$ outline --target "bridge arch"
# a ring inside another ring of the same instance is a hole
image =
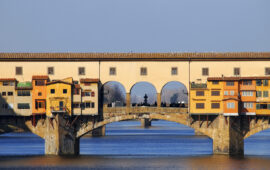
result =
[[[185,119],[179,119],[179,117],[175,118],[177,117],[173,115],[170,116],[162,114],[152,113],[154,114],[149,114],[145,113],[147,114],[136,114],[122,115],[114,116],[99,122],[95,122],[94,124],[90,125],[83,129],[77,132],[77,138],[79,138],[83,136],[93,130],[104,126],[111,123],[116,122],[124,121],[129,120],[136,120],[146,118],[151,120],[152,119],[159,120],[163,120],[167,121],[174,122],[184,125],[193,129],[209,137],[210,138],[212,138],[212,131],[198,128],[198,129],[194,127],[189,125]],[[185,114],[183,114],[183,117],[185,117]]]
[[[187,106],[188,102],[188,90],[184,83],[183,83],[179,81],[169,81],[162,87],[161,92],[161,106],[164,107],[168,106],[173,107],[183,107]]]
[[[138,105],[139,106],[145,105],[143,106],[145,106],[149,104],[149,106],[157,106],[157,90],[155,86],[151,83],[146,81],[142,81],[135,83],[130,89],[130,93],[131,101],[130,99],[132,106]],[[146,100],[145,102],[145,98],[146,96]]]
[[[126,89],[123,84],[117,81],[108,81],[103,84],[101,88],[102,101],[104,105],[110,106],[114,105],[115,106],[124,106],[126,103]]]

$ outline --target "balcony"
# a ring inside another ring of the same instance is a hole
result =
[[[61,106],[56,106],[54,107],[50,107],[52,113],[65,113],[69,112],[68,108],[65,106],[59,107]]]

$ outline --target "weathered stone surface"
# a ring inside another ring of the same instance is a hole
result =
[[[151,120],[147,119],[149,118],[145,118],[140,120],[141,122],[141,127],[146,128],[150,127],[151,125]]]

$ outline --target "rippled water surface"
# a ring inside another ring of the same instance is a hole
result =
[[[44,156],[44,140],[30,133],[16,133],[4,134],[0,136],[0,168],[10,168],[27,169],[31,168],[60,169],[139,169],[269,169],[270,165],[270,130],[263,131],[245,140],[245,157],[233,157],[218,155],[212,155],[212,140],[204,136],[195,136],[193,130],[180,124],[164,121],[154,121],[151,128],[145,129],[140,127],[140,122],[136,121],[127,121],[125,122],[118,122],[107,125],[105,137],[91,138],[82,138],[80,141],[80,151],[81,155],[77,157],[68,157]]]

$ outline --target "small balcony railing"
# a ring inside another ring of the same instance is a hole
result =
[[[50,107],[52,112],[62,112],[60,113],[68,112],[68,110],[66,106],[61,106],[63,107],[57,106],[53,107]]]

